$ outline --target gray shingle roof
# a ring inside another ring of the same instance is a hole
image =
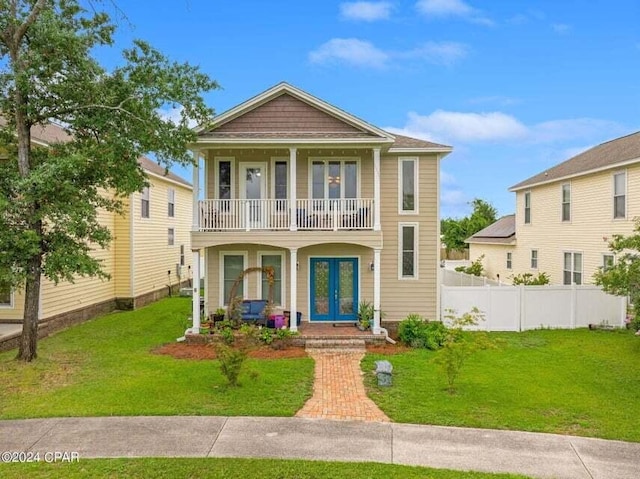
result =
[[[470,243],[492,243],[509,244],[516,240],[515,236],[516,232],[515,227],[515,214],[511,214],[502,217],[495,222],[468,238],[465,242]]]
[[[640,161],[640,131],[598,145],[530,178],[513,186],[509,189],[513,191],[543,183],[553,182],[562,179],[616,166],[621,163],[634,160]]]

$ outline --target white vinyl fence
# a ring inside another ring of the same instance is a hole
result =
[[[599,287],[590,285],[570,286],[468,286],[448,286],[443,284],[441,288],[441,318],[446,317],[448,310],[454,310],[459,314],[467,312],[476,307],[483,312],[485,319],[477,328],[489,331],[521,331],[546,327],[551,328],[573,329],[579,327],[586,327],[590,324],[606,324],[617,327],[623,327],[626,315],[626,297],[611,296],[603,292]]]
[[[441,284],[449,286],[474,286],[499,285],[500,283],[494,280],[489,279],[485,277],[480,277],[460,272],[446,268],[441,268]]]

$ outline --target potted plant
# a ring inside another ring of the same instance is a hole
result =
[[[218,307],[215,311],[212,316],[213,323],[215,324],[215,323],[223,321],[225,317],[226,312],[225,308],[221,307]]]
[[[374,310],[373,306],[370,302],[366,301],[361,301],[358,306],[358,311],[357,318],[358,316],[358,321],[356,325],[359,330],[363,331],[368,330],[371,326],[372,321],[373,323]]]

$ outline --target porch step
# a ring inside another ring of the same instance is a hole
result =
[[[327,338],[323,339],[310,339],[306,340],[305,347],[306,350],[311,350],[327,352],[361,352],[365,351],[365,341],[362,339],[346,339]]]

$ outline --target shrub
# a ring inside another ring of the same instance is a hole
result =
[[[540,272],[536,277],[531,273],[526,273],[514,275],[512,285],[546,285],[550,283],[550,279],[548,274],[544,272]]]
[[[440,321],[428,321],[418,314],[410,314],[399,324],[398,329],[399,339],[405,344],[413,348],[425,348],[433,350],[439,349],[443,345],[446,334],[446,328]]]
[[[227,344],[221,343],[216,344],[216,355],[220,365],[220,369],[222,373],[226,378],[230,386],[238,386],[238,378],[245,360],[246,360],[248,352],[245,348],[236,348]]]
[[[477,276],[479,277],[483,275],[484,267],[483,269],[482,260],[484,259],[484,255],[481,255],[475,260],[467,267],[461,266],[455,268],[455,271],[465,273],[471,275]]]

